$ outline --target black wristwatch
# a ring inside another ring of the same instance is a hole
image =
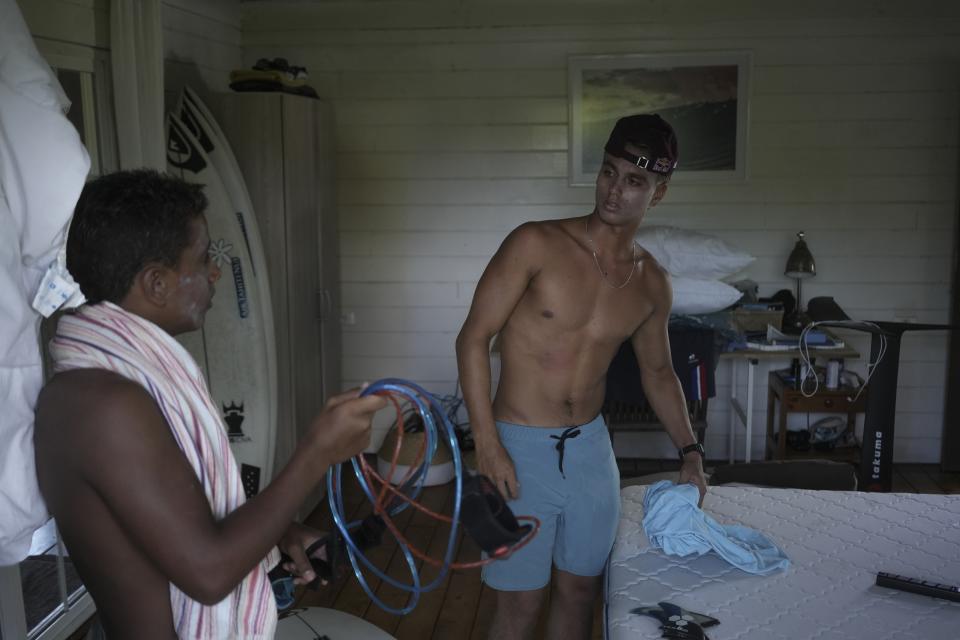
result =
[[[678,450],[679,457],[682,463],[684,461],[684,457],[687,453],[694,452],[698,452],[703,460],[705,454],[703,445],[700,443],[693,443],[695,444],[688,445]]]

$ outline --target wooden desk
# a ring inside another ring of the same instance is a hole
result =
[[[755,373],[760,360],[779,360],[789,362],[792,358],[799,358],[799,349],[768,351],[752,349],[745,349],[723,353],[720,357],[730,361],[731,383],[728,460],[731,464],[735,462],[735,437],[738,420],[746,429],[746,436],[744,458],[745,463],[751,461],[751,443],[753,427],[753,413]],[[855,349],[846,346],[841,348],[810,348],[810,356],[820,361],[833,358],[840,359],[857,359],[861,356]],[[739,369],[742,362],[747,363],[747,376],[746,405],[741,405],[737,394]]]
[[[811,459],[816,458],[846,461],[859,464],[860,447],[845,447],[821,452],[812,447],[806,451],[788,450],[786,441],[787,427],[787,416],[791,413],[845,413],[847,417],[845,433],[855,429],[857,413],[866,412],[866,394],[857,395],[857,389],[847,386],[841,386],[836,389],[827,389],[821,385],[813,396],[808,397],[789,383],[782,371],[771,371],[769,375],[765,455],[766,459],[774,458],[780,460],[791,458]],[[774,408],[779,400],[780,406],[778,429],[774,431]]]

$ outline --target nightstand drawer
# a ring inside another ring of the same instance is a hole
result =
[[[787,416],[792,413],[822,414],[846,414],[846,430],[855,431],[857,414],[865,412],[866,394],[857,395],[857,389],[846,386],[834,389],[819,388],[816,394],[811,397],[805,397],[801,391],[786,384],[785,377],[778,372],[772,370],[769,375],[767,415],[766,457],[783,460],[789,458],[827,458],[855,462],[859,459],[860,450],[858,446],[851,446],[825,451],[815,449],[794,451],[787,448]],[[775,424],[774,419],[778,403],[780,406],[779,417]]]
[[[788,411],[793,412],[809,412],[813,413],[822,412],[847,412],[853,410],[854,404],[844,396],[834,394],[828,395],[819,394],[809,398],[793,394],[789,394],[784,400]]]

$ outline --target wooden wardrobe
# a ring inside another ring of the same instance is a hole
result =
[[[333,112],[328,104],[316,99],[280,93],[240,92],[220,95],[214,102],[216,114],[240,165],[255,210],[267,258],[275,320],[278,361],[279,413],[274,474],[287,462],[299,440],[330,395],[340,392],[341,343],[338,234],[334,173]],[[321,489],[304,504],[301,515],[308,513],[322,496]]]

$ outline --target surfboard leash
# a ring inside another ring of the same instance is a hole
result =
[[[382,478],[361,454],[350,461],[361,489],[373,506],[373,513],[362,520],[347,522],[343,501],[341,464],[333,465],[327,472],[328,500],[336,529],[326,547],[333,566],[345,555],[360,585],[375,604],[386,611],[398,615],[405,615],[414,609],[421,595],[441,586],[450,570],[477,568],[507,557],[530,542],[540,529],[540,521],[532,516],[515,516],[493,483],[484,476],[466,472],[463,466],[456,430],[438,398],[413,382],[388,378],[370,384],[360,395],[377,394],[387,396],[395,410],[397,437],[388,473]],[[442,438],[450,450],[454,466],[454,502],[451,516],[438,513],[419,502],[429,467]],[[407,539],[392,519],[409,506],[451,527],[442,560],[432,557]],[[407,565],[410,576],[409,583],[401,582],[383,572],[367,558],[364,551],[380,543],[379,534],[386,530],[394,537]],[[393,484],[404,437],[404,404],[412,406],[422,421],[425,435],[416,458],[405,475]],[[391,607],[375,594],[363,572],[364,567],[375,577],[409,594],[407,602],[403,607]],[[454,562],[460,525],[488,557],[472,562]],[[440,569],[430,584],[423,585],[416,560]]]

